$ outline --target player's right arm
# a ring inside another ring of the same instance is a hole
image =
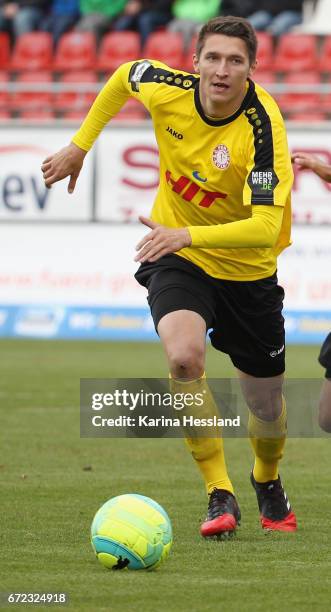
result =
[[[97,97],[78,131],[73,138],[71,143],[53,155],[46,158],[41,167],[46,187],[50,188],[54,183],[70,176],[68,188],[69,193],[73,192],[86,155],[104,127],[120,110],[130,96],[134,94],[139,99],[148,107],[155,87],[146,85],[141,92],[140,81],[143,75],[152,65],[146,60],[124,64],[112,75]]]
[[[291,157],[293,163],[297,164],[300,169],[309,169],[316,173],[320,178],[330,183],[331,181],[331,166],[321,161],[318,157],[304,153],[296,152]]]

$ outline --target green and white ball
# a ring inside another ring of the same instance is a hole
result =
[[[148,569],[153,569],[166,559],[169,554],[172,543],[172,529],[170,520],[164,509],[156,502],[150,498],[137,494],[124,494],[108,500],[97,512],[93,520],[91,528],[91,538],[92,546],[99,561],[106,567],[112,569],[122,569],[126,568],[131,570]]]

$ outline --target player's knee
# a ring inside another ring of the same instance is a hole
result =
[[[188,346],[177,347],[168,353],[171,374],[173,378],[184,379],[200,378],[204,371],[204,350],[194,345],[190,345]]]
[[[251,389],[251,390],[245,393],[245,399],[249,409],[256,417],[262,420],[269,421],[276,420],[280,415],[282,411],[283,400],[281,387],[277,390],[274,389],[272,393],[265,393],[258,390]]]

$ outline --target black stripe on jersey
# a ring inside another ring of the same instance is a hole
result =
[[[254,167],[251,171],[247,180],[249,186],[252,192],[251,204],[274,205],[274,190],[277,185],[279,180],[274,170],[274,151],[271,121],[269,116],[255,92],[245,111],[245,115],[253,130],[255,154],[254,159]]]
[[[129,81],[133,91],[139,91],[139,84],[140,83],[149,83],[154,82],[176,87],[186,90],[193,89],[200,78],[189,74],[187,75],[182,73],[155,67],[149,63],[149,67],[146,60],[142,62],[136,62],[131,68],[129,75]],[[139,83],[137,81],[135,76],[138,72],[139,77]],[[142,66],[142,74],[139,74],[140,70],[140,66]]]

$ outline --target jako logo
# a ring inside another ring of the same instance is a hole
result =
[[[180,140],[184,139],[183,138],[183,134],[179,133],[169,126],[168,126],[166,131],[170,133],[171,135]]]

